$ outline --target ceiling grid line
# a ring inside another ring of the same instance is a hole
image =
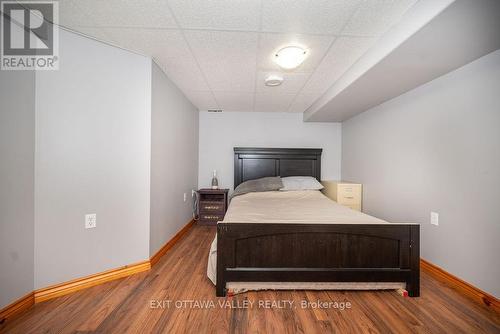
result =
[[[294,97],[287,111],[289,112],[290,109],[297,98],[297,97],[307,85],[311,78],[318,69],[321,64],[325,59],[335,43],[339,40],[339,37],[335,37],[324,54],[316,69],[311,73],[299,91]],[[349,23],[349,22],[353,17],[358,9],[360,8],[362,2],[360,0],[357,5],[356,7],[351,13],[349,17],[340,31],[342,32]],[[306,109],[310,107],[308,105],[308,107]]]
[[[256,101],[257,90],[258,72],[259,67],[257,63],[256,65],[255,72],[254,84],[253,101],[253,106],[252,111],[255,111]],[[259,12],[258,27],[259,32],[262,28],[262,20],[263,2],[264,0],[260,0]],[[257,57],[259,55],[261,39],[261,35],[262,34],[258,33],[257,42],[257,48],[256,53]]]
[[[233,30],[227,29],[189,28],[155,27],[140,27],[141,29],[150,30],[154,30],[177,31],[181,30],[188,31],[205,31],[222,32],[259,33],[272,34],[277,35],[281,35],[285,33],[281,32],[270,31],[260,30]],[[306,33],[295,31],[290,31],[286,33],[295,34],[300,34],[312,36],[327,37],[376,37],[379,35],[369,34],[351,34],[337,33],[333,34],[319,33]],[[137,29],[137,27],[129,26],[111,26],[101,25],[97,28],[112,29]],[[74,27],[83,28],[96,28],[96,26],[78,25]]]
[[[61,0],[60,5],[62,25],[90,37],[120,48],[151,57],[200,111],[215,108],[230,111],[303,112],[319,99],[370,47],[370,43],[395,24],[418,0],[284,0],[277,1],[233,0],[132,0]],[[290,45],[303,47],[311,51],[304,63],[294,70],[282,70],[273,60],[273,52]],[[270,88],[264,84],[266,76],[279,73],[284,79],[280,86]]]
[[[370,48],[366,48],[363,53],[357,57],[357,59],[351,63],[348,67],[346,67],[342,74],[338,77],[340,78],[343,74],[347,73],[350,69],[354,67],[359,60],[366,54],[370,51]],[[348,25],[350,20],[357,14],[356,12],[360,9],[361,3],[356,10],[352,14],[350,18],[346,23],[341,32],[341,34],[342,34]],[[380,39],[383,34],[384,33],[389,30],[399,22],[397,21],[390,26],[384,32],[378,36],[373,36],[373,38],[378,39]],[[410,5],[406,8],[406,10],[401,14],[401,18],[402,17],[415,5],[418,0],[417,0]],[[372,36],[365,36],[357,35],[357,36],[353,38],[369,38]],[[304,110],[304,112],[308,110],[312,105],[314,101]],[[323,92],[322,92],[318,99],[322,97],[326,92],[327,91]],[[332,46],[333,48],[333,43]]]
[[[211,88],[208,80],[203,70],[200,65],[198,60],[194,52],[193,51],[191,46],[185,35],[183,30],[176,17],[174,12],[171,8],[169,3],[167,0],[166,4],[176,24],[179,29],[182,36],[185,42],[188,47],[189,51],[195,62],[199,70],[202,75],[206,85],[207,85],[212,96],[218,109],[219,105],[212,88]]]

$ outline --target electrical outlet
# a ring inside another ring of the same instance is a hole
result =
[[[85,217],[85,228],[87,229],[91,228],[95,228],[96,226],[96,214],[86,214]]]
[[[439,225],[439,214],[435,212],[431,212],[431,217],[430,215],[431,219],[430,217],[431,221],[431,224],[437,226]]]
[[[184,192],[183,197],[184,202],[186,202],[187,198],[187,193],[185,193]]]
[[[195,195],[196,190],[195,192],[195,190],[191,190],[191,196],[194,197]]]

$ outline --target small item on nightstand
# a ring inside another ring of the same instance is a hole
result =
[[[223,220],[227,209],[228,203],[228,189],[200,189],[198,192],[199,196],[198,215],[198,224],[203,225],[216,225],[218,222]]]
[[[214,170],[213,173],[213,175],[211,183],[211,187],[212,189],[216,189],[220,188],[218,186],[218,180],[216,174],[216,170]]]

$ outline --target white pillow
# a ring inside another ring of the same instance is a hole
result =
[[[309,190],[320,190],[324,188],[314,177],[308,176],[293,176],[289,177],[282,177],[281,179],[283,183],[283,188],[280,189],[280,191]]]

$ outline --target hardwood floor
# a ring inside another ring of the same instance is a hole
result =
[[[423,270],[421,277],[421,298],[404,298],[393,291],[367,292],[359,291],[290,291],[276,292],[268,291],[247,293],[225,299],[215,297],[215,288],[206,277],[206,265],[209,247],[215,233],[215,227],[205,226],[195,226],[149,271],[124,278],[35,305],[29,310],[0,325],[0,333],[257,333],[407,333],[500,333],[500,316],[485,306],[479,304],[458,293],[444,283],[434,279]],[[301,308],[301,302],[351,302],[351,308],[341,310],[331,303],[330,308]],[[293,307],[275,308],[265,308],[257,304],[266,302],[293,301]],[[253,308],[225,308],[218,305],[226,301],[234,305],[253,302]],[[214,308],[198,308],[194,301],[214,302]],[[158,307],[158,302],[172,300],[171,306]],[[190,306],[177,308],[174,301]]]

